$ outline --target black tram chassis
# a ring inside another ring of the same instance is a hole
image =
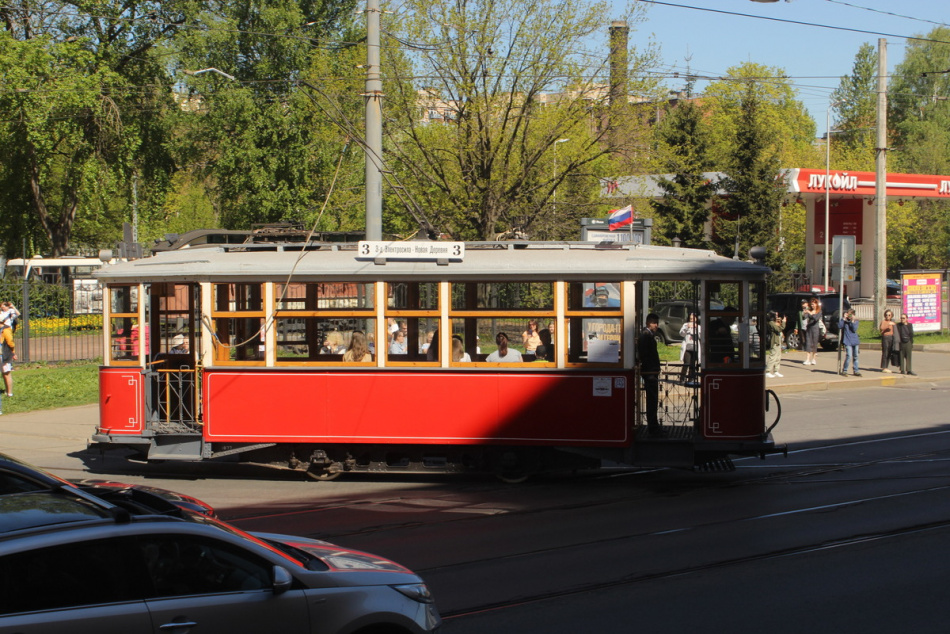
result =
[[[125,436],[96,433],[87,446],[92,450],[125,450],[133,452],[137,458],[150,461],[209,462],[243,462],[310,472],[316,476],[335,476],[345,473],[486,473],[513,477],[535,473],[599,469],[605,461],[631,467],[709,470],[709,465],[728,462],[731,457],[765,456],[769,454],[787,453],[787,447],[775,445],[770,434],[764,441],[698,441],[694,438],[673,436],[656,439],[642,439],[625,448],[592,448],[514,445],[440,445],[273,443],[207,443],[197,434],[160,434],[148,436]]]

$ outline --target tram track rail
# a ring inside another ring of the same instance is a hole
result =
[[[840,548],[930,531],[950,529],[950,519],[925,525],[913,526],[891,531],[865,534],[823,543],[818,543],[743,557],[739,557],[701,565],[672,569],[664,572],[640,575],[631,575],[625,578],[601,583],[591,583],[555,592],[538,593],[534,595],[520,597],[516,600],[488,603],[442,612],[442,616],[446,620],[461,618],[491,611],[495,611],[593,592],[651,582],[752,563],[810,554],[820,551]],[[419,574],[425,575],[428,571],[420,569]]]

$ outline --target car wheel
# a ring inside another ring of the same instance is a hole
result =
[[[790,332],[786,338],[786,344],[789,349],[800,349],[800,344],[799,335],[794,332]]]

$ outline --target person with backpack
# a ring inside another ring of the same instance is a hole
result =
[[[6,396],[12,397],[12,375],[13,363],[17,358],[15,352],[15,346],[12,333],[13,329],[5,322],[0,322],[0,370],[2,373],[6,389]],[[2,414],[2,400],[0,400],[0,414]]]

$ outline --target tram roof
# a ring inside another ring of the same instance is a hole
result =
[[[593,278],[612,280],[723,278],[760,279],[770,271],[766,266],[726,258],[706,250],[618,243],[562,242],[465,242],[464,258],[457,260],[407,260],[360,258],[355,243],[312,243],[304,250],[300,244],[275,245],[203,246],[161,252],[147,258],[122,262],[101,268],[94,276],[105,282],[174,281],[280,281],[292,273],[293,281],[400,280],[426,278],[436,280],[548,279],[589,281]]]

